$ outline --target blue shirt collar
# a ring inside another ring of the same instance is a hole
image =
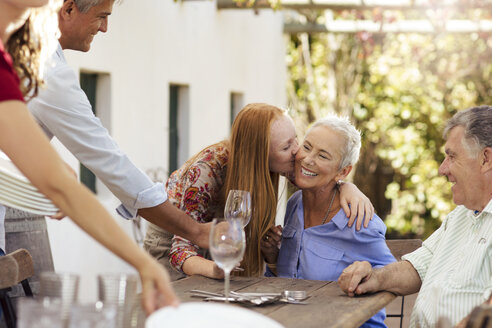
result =
[[[343,230],[347,225],[348,223],[348,219],[346,216],[344,210],[343,212],[343,208],[341,208],[332,219],[331,222],[332,222],[336,225],[339,230]]]

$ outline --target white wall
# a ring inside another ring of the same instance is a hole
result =
[[[189,85],[190,127],[189,148],[191,155],[205,146],[227,137],[229,132],[230,91],[243,92],[245,104],[252,102],[265,102],[283,107],[286,103],[285,84],[285,49],[282,33],[283,24],[281,14],[271,11],[263,11],[257,16],[251,11],[236,10],[218,11],[214,1],[127,0],[115,6],[109,21],[109,32],[97,35],[89,53],[65,51],[68,62],[76,71],[85,70],[110,74],[110,92],[97,96],[109,98],[104,100],[109,108],[97,108],[106,117],[111,117],[110,131],[123,150],[128,153],[135,163],[143,170],[160,167],[167,170],[168,156],[168,95],[170,82]],[[118,271],[131,271],[132,269],[91,240],[68,220],[57,222],[49,220],[49,233],[56,270],[82,273],[81,301],[90,301],[96,298],[95,274],[99,272]],[[100,199],[112,214],[119,203],[114,197],[101,191]],[[78,169],[77,161],[59,146],[66,160]],[[131,224],[114,215],[126,231],[131,232]]]

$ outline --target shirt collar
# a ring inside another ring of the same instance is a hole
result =
[[[468,212],[467,216],[471,218],[474,223],[476,223],[484,219],[484,218],[492,216],[492,198],[489,202],[481,212],[475,211],[477,210],[472,210],[465,207]]]
[[[63,51],[63,50],[60,43],[58,42],[56,53],[56,55],[60,60],[65,61],[66,61],[65,58]]]
[[[490,199],[488,203],[482,211],[482,213],[485,212],[489,214],[492,214],[492,199]]]
[[[348,219],[345,214],[343,210],[343,208],[341,208],[332,219],[331,222],[332,222],[336,225],[339,230],[343,230],[347,225],[348,223]]]

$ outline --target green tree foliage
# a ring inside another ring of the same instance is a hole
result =
[[[442,131],[446,121],[458,110],[481,104],[492,104],[492,37],[488,35],[472,34],[401,34],[371,35],[366,33],[350,34],[292,35],[288,43],[287,63],[289,75],[288,88],[289,101],[301,133],[307,124],[330,112],[348,115],[363,134],[363,150],[352,180],[372,199],[380,216],[384,218],[391,234],[413,235],[421,237],[427,236],[437,228],[443,219],[454,207],[449,183],[445,177],[439,177],[438,169],[443,157],[443,144]]]

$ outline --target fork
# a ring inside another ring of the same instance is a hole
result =
[[[302,301],[306,299],[305,291],[284,291],[281,293],[245,293],[230,291],[230,295],[229,300],[240,301],[246,301],[257,305],[264,304],[268,302],[278,301],[291,304],[309,304]],[[223,294],[200,290],[191,290],[192,296],[204,297],[206,301],[210,300],[221,301],[225,301],[225,298]]]
[[[224,297],[224,294],[220,293],[216,293],[207,291],[199,290],[191,290],[192,296],[207,297]]]
[[[305,305],[309,304],[309,303],[292,299],[289,299],[277,297],[262,296],[260,297],[238,298],[229,298],[229,301],[250,304],[258,305],[269,304],[277,302],[292,304]],[[204,298],[204,301],[225,301],[225,297],[221,296],[222,297],[208,297]]]
[[[306,296],[306,291],[298,290],[294,291],[286,290],[279,293],[271,293],[239,292],[231,291],[230,294],[239,297],[249,297],[270,296],[277,296],[281,298],[290,299],[301,301],[302,301],[308,298],[307,294]]]

